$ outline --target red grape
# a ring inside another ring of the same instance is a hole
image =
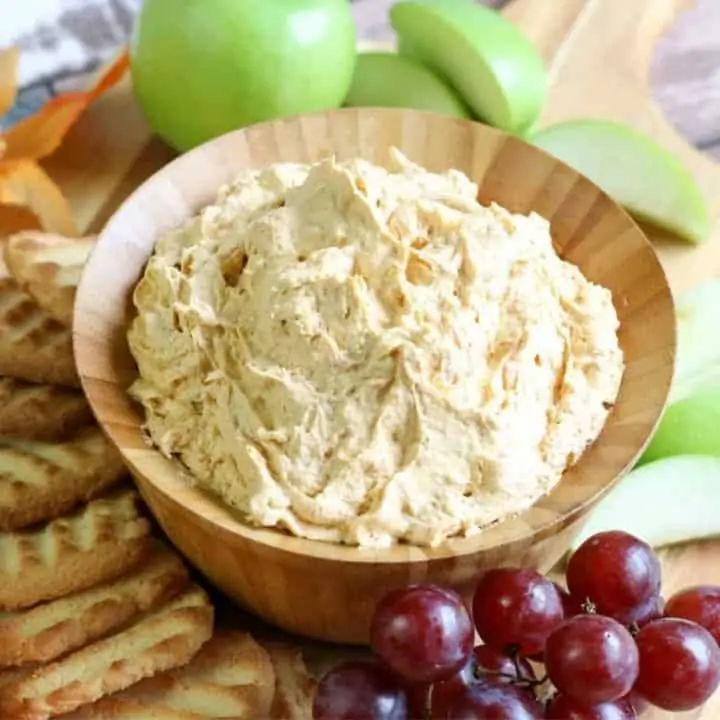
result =
[[[635,720],[638,716],[628,700],[621,699],[592,706],[587,705],[577,700],[564,695],[556,695],[546,710],[546,719],[551,720]]]
[[[425,718],[429,697],[429,692],[433,685],[425,683],[418,683],[405,686],[408,702],[408,718]]]
[[[474,648],[471,661],[474,665],[473,671],[476,677],[492,679],[496,679],[499,683],[520,680],[535,681],[537,678],[532,666],[525,658],[518,658],[516,663],[513,658],[493,646],[485,645],[479,645]],[[512,677],[499,677],[493,673],[502,673],[502,675]]]
[[[638,652],[633,638],[625,628],[613,619],[597,615],[579,615],[567,621],[551,634],[547,641],[545,652],[545,666],[549,677],[558,690],[564,694],[589,704],[608,702],[621,698],[630,691],[638,675]]]
[[[489,571],[481,578],[474,595],[473,604],[473,614],[476,627],[480,636],[485,643],[500,648],[516,645],[526,657],[543,651],[547,637],[563,621],[563,610],[561,598],[555,585],[535,571],[510,568],[502,568]]]
[[[619,531],[609,531],[596,534],[585,541],[571,557],[568,563],[566,577],[570,593],[578,602],[591,601],[599,614],[613,617],[623,624],[630,624],[634,613],[648,601],[659,596],[661,577],[661,571],[659,561],[649,545],[629,534]]]
[[[385,669],[373,662],[347,662],[337,666],[326,673],[319,683],[313,703],[313,720],[406,720],[408,714],[406,693],[395,678]]]
[[[493,681],[468,686],[465,690],[446,698],[442,704],[433,702],[432,720],[541,720],[543,716],[542,706],[528,693],[514,686]]]
[[[663,616],[663,604],[661,598],[652,597],[627,616],[628,625],[634,625],[641,628],[648,623]]]
[[[488,681],[494,682],[498,684],[509,684],[517,680],[536,681],[536,675],[531,664],[525,658],[517,658],[517,668],[515,662],[511,657],[494,647],[485,645],[480,645],[475,647],[466,665],[448,680],[435,683],[432,692],[432,706],[434,711],[435,706],[444,707],[451,697],[463,692],[471,685]]]
[[[720,683],[720,649],[710,633],[698,624],[683,619],[663,618],[649,623],[638,634],[636,639],[640,658],[640,672],[636,686],[638,692],[651,703],[663,709],[677,712],[695,708],[703,704],[712,694]]]
[[[436,702],[442,703],[444,698],[452,696],[464,692],[468,686],[479,681],[475,676],[474,672],[475,664],[472,655],[468,660],[465,666],[448,679],[434,683],[432,689],[432,705]]]
[[[702,626],[711,633],[716,641],[720,644],[720,586],[698,586],[688,588],[674,595],[667,603],[665,609],[665,617],[685,618]]]
[[[464,666],[472,652],[474,636],[472,622],[460,596],[450,590],[430,585],[417,585],[389,593],[377,606],[371,624],[371,647],[381,660],[403,679],[411,683],[422,682],[427,683],[445,679],[451,676]]]
[[[573,597],[570,593],[561,589],[559,591],[563,607],[564,615],[565,619],[568,619],[577,615],[583,614],[584,610],[582,606],[582,602]]]

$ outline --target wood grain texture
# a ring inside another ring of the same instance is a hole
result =
[[[699,122],[700,99],[708,116],[719,110],[708,90],[713,85],[706,72],[695,70],[694,84],[680,81],[671,89],[672,73],[688,72],[688,62],[681,63],[677,34],[686,32],[685,56],[691,43],[698,47],[698,33],[711,34],[716,45],[720,6],[715,0],[637,0],[630,14],[622,0],[560,0],[548,14],[548,4],[532,0],[514,0],[505,12],[534,38],[552,69],[551,96],[542,122],[549,123],[576,117],[601,117],[626,122],[645,132],[680,156],[700,183],[712,208],[714,223],[711,241],[698,249],[677,244],[671,239],[657,235],[653,237],[675,292],[680,292],[709,277],[720,276],[720,166],[688,145],[681,132],[693,142],[712,145],[712,134],[718,127],[714,120]],[[666,597],[686,586],[701,583],[720,583],[717,559],[720,554],[720,541],[663,550],[663,591]],[[652,707],[642,716],[648,720],[716,720],[720,715],[720,691],[703,708],[674,715]],[[655,54],[658,40],[684,11],[681,27],[672,29],[663,40],[663,54]],[[711,40],[700,40],[699,46],[706,48],[702,56],[719,57],[712,49]],[[655,95],[664,108],[653,103],[651,81],[655,81]],[[706,67],[718,70],[712,59]]]
[[[547,105],[540,122],[544,125],[579,117],[604,118],[624,122],[648,134],[679,157],[694,175],[712,209],[713,228],[710,240],[700,247],[690,247],[660,233],[651,233],[675,292],[679,292],[705,279],[720,274],[720,166],[690,146],[670,124],[662,111],[651,99],[648,74],[654,48],[658,39],[680,11],[688,5],[688,0],[635,0],[630,18],[625,0],[558,0],[553,6],[555,12],[544,14],[537,0],[513,0],[506,10],[508,17],[525,29],[541,49],[550,69],[551,86]],[[558,22],[566,31],[558,31]]]
[[[601,36],[589,45],[593,54],[586,65],[588,73],[579,91],[564,94],[569,97],[557,119],[589,115],[588,97],[596,92],[597,75],[610,71],[620,87],[626,82],[623,54],[636,57],[622,46],[614,53],[603,47],[602,36],[616,31],[618,23],[625,23],[629,34],[638,29],[645,39],[643,61],[654,54],[649,46],[659,37],[651,76],[655,95],[670,119],[691,141],[704,141],[718,125],[719,104],[714,101],[713,74],[716,70],[715,52],[720,5],[714,0],[696,0],[684,7],[668,5],[667,0],[658,0],[653,23],[638,22],[637,6],[643,16],[654,0],[640,0],[629,13],[627,4],[614,12],[616,18],[606,27],[601,14],[583,31]],[[72,132],[60,152],[48,162],[48,167],[69,194],[81,230],[98,231],[118,206],[134,188],[173,157],[173,153],[157,139],[152,139],[131,97],[129,84],[125,84],[95,105]],[[663,553],[665,596],[686,585],[707,582],[720,583],[720,540],[668,550]],[[681,289],[694,283],[695,266],[700,268],[699,278],[716,273],[719,251],[702,248],[696,256],[691,248],[663,246],[662,260],[674,288]],[[353,6],[361,37],[385,40],[391,37],[385,13],[390,0],[356,0]],[[552,29],[561,26],[575,5],[568,0],[533,0],[536,11],[523,17],[518,6],[511,6],[505,11],[517,13],[515,20],[524,30],[532,32],[538,17]],[[720,693],[702,710],[672,716],[655,710],[648,719],[715,720],[720,716]],[[611,91],[605,92],[603,114],[614,119],[632,119]],[[566,35],[547,41],[547,25],[543,32],[534,31],[536,42],[547,49],[562,42]],[[248,568],[236,570],[250,575],[263,559],[259,556]],[[632,82],[645,71],[643,66],[629,69]],[[675,27],[666,26],[675,13],[682,16]],[[568,76],[557,72],[554,82],[555,86]],[[326,587],[316,600],[321,603],[329,591]],[[659,110],[653,107],[652,115],[662,117]],[[649,105],[650,89],[643,90]],[[537,547],[537,555],[546,551],[542,546]],[[575,34],[575,45],[583,49]]]
[[[676,17],[693,4],[693,0],[636,0],[629,15],[624,0],[554,0],[551,6],[541,0],[511,0],[503,6],[503,13],[532,38],[548,63],[551,80],[549,101],[541,123],[546,124],[579,117],[601,117],[625,122],[649,134],[681,157],[696,177],[713,209],[714,225],[712,240],[699,248],[680,243],[661,233],[651,232],[674,292],[679,292],[708,277],[720,275],[720,166],[690,145],[671,124],[653,99],[648,76],[656,44]],[[67,192],[81,232],[97,232],[128,193],[173,157],[173,152],[151,136],[133,99],[128,81],[97,103],[71,132],[60,151],[49,160],[47,168]],[[389,0],[360,0],[352,5],[362,36],[386,42],[393,37],[385,16]]]
[[[441,116],[394,110],[343,110],[260,125],[227,135],[172,162],[137,191],[102,231],[78,291],[74,330],[76,358],[84,389],[99,422],[120,448],[145,497],[169,537],[217,586],[268,620],[288,630],[333,641],[364,641],[373,604],[390,588],[420,578],[462,587],[472,582],[479,568],[505,562],[549,567],[558,559],[570,532],[589,507],[634,460],[651,433],[663,407],[672,376],[675,336],[673,304],[665,276],[647,240],[621,208],[572,169],[520,140],[479,124]],[[405,546],[372,552],[291,537],[275,531],[253,529],[236,520],[230,511],[189,485],[178,467],[146,445],[141,430],[142,415],[125,391],[137,371],[127,349],[126,330],[130,317],[129,296],[160,233],[189,219],[244,167],[262,167],[278,161],[314,161],[333,153],[340,158],[361,157],[384,164],[392,145],[433,171],[459,167],[480,184],[480,200],[497,202],[515,212],[536,211],[551,221],[555,246],[563,257],[579,266],[587,277],[611,289],[621,323],[620,338],[627,365],[617,404],[597,442],[566,475],[555,491],[519,517],[493,526],[474,538],[457,540],[433,549]]]
[[[548,65],[550,77],[549,101],[539,124],[545,125],[581,117],[604,118],[624,122],[650,135],[681,158],[697,179],[711,207],[714,221],[710,242],[699,248],[691,247],[660,231],[646,228],[659,251],[675,292],[681,292],[703,279],[720,275],[720,168],[715,161],[690,145],[687,140],[714,148],[713,138],[720,135],[714,118],[720,114],[720,93],[707,72],[695,71],[693,84],[672,91],[670,68],[688,68],[689,40],[678,46],[677,32],[662,40],[664,52],[655,63],[655,95],[669,110],[669,117],[654,100],[649,74],[660,39],[679,15],[681,19],[680,33],[690,23],[695,32],[686,34],[696,43],[701,23],[711,35],[720,20],[720,4],[699,0],[636,0],[629,15],[625,0],[554,0],[552,6],[541,0],[511,0],[503,6],[503,13],[530,37]],[[360,1],[356,8],[356,16],[365,13],[365,28],[372,39],[391,43],[393,36],[380,9],[391,2]],[[715,67],[713,58],[720,58],[720,43],[714,53],[712,41],[700,35],[704,67]],[[683,46],[685,62],[672,65]]]
[[[663,575],[663,595],[667,599],[680,590],[697,584],[713,584],[720,585],[720,540],[705,541],[666,549],[660,553]],[[682,713],[672,713],[653,708],[648,709],[642,716],[642,720],[717,720],[720,716],[720,689],[703,707]]]
[[[691,0],[679,15],[676,22],[662,35],[654,49],[650,75],[652,94],[671,122],[690,143],[701,148],[705,153],[720,159],[720,37],[717,30],[720,25],[720,4],[715,0]],[[394,0],[353,0],[352,7],[360,37],[371,41],[390,42],[394,36],[386,15]],[[535,2],[536,19],[545,29],[537,35],[542,47],[553,41],[552,34],[548,35],[547,28],[554,26],[561,30],[568,9],[564,3],[548,12],[550,2]],[[508,4],[502,0],[476,0],[487,5],[498,7]],[[529,28],[533,26],[525,22],[524,27]]]
[[[43,162],[45,169],[60,186],[69,202],[78,228],[94,229],[96,219],[102,215],[105,205],[123,181],[134,163],[150,142],[151,134],[138,106],[134,99],[129,80],[125,80],[106,94],[101,101],[93,104],[70,131],[57,152]]]

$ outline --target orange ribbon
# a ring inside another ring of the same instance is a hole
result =
[[[63,139],[90,104],[120,81],[128,70],[129,62],[127,52],[123,52],[118,58],[102,71],[93,87],[84,92],[69,92],[52,99],[35,114],[17,123],[6,132],[0,132],[0,235],[6,235],[21,229],[38,228],[68,236],[77,235],[77,229],[68,202],[57,185],[40,165],[39,161],[51,155],[60,145]],[[0,50],[0,116],[6,114],[14,103],[17,90],[18,53],[16,49]]]

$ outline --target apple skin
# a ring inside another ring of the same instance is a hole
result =
[[[720,456],[720,382],[714,387],[700,391],[668,406],[656,431],[641,459],[641,463],[647,463],[664,457],[683,454],[703,454]]]
[[[720,280],[712,279],[701,284],[680,296],[676,304],[677,322],[677,355],[675,373],[667,408],[654,435],[640,460],[640,464],[668,456],[689,453],[697,453],[720,456],[720,334],[717,330],[718,309],[720,305]]]
[[[434,112],[465,118],[470,116],[469,110],[455,92],[433,73],[422,65],[410,59],[391,52],[365,52],[358,55],[353,81],[345,101],[346,105],[352,107],[394,107],[409,108]]]
[[[302,113],[336,108],[342,104],[350,84],[356,59],[354,22],[348,0],[145,0],[136,22],[130,49],[133,84],[137,98],[152,128],[176,149],[183,151],[229,131],[261,121]]]
[[[657,546],[720,535],[720,391],[720,334],[717,329],[718,309],[720,305],[720,279],[711,279],[680,295],[676,302],[678,344],[675,371],[668,405],[656,431],[637,466],[616,485],[592,512],[581,534],[573,543],[574,549],[592,533],[608,529],[621,529],[639,536]],[[648,508],[641,513],[637,508]]]
[[[706,281],[681,294],[676,302],[677,330],[677,349],[675,373],[669,399],[670,405],[689,396],[720,384],[720,336],[717,319],[720,306],[720,279],[715,278]]]
[[[590,535],[607,530],[620,530],[633,534],[657,548],[720,535],[720,458],[702,455],[679,455],[658,460],[632,470],[594,508],[578,536],[573,540],[570,550],[574,552]]]
[[[400,53],[420,62],[435,72],[457,91],[478,119],[508,132],[523,133],[536,121],[545,103],[547,92],[547,76],[542,59],[528,38],[515,26],[495,11],[471,0],[402,0],[391,7],[391,22],[398,36]]]
[[[581,119],[563,122],[541,129],[529,139],[532,143],[573,167],[594,182],[625,207],[636,219],[669,231],[681,239],[691,243],[700,243],[708,238],[711,227],[710,212],[702,192],[691,174],[680,160],[650,137],[624,124],[602,120]]]

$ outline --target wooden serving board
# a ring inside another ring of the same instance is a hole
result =
[[[690,1],[683,0],[538,0],[512,0],[503,12],[536,43],[549,67],[551,85],[548,105],[542,118],[542,125],[582,116],[623,121],[647,133],[678,155],[693,173],[712,206],[714,220],[712,238],[701,247],[692,247],[658,235],[652,235],[674,292],[679,292],[707,278],[720,275],[720,167],[690,147],[670,126],[650,97],[647,79],[652,50],[659,35]],[[115,89],[89,110],[58,151],[44,164],[69,198],[81,231],[97,232],[123,199],[146,178],[174,157],[172,151],[149,132],[127,82]],[[720,540],[669,549],[662,553],[665,570],[665,595],[690,584],[720,583]],[[701,710],[672,716],[655,710],[645,716],[653,720],[672,717],[697,720],[717,720],[720,716],[720,693]],[[652,498],[648,498],[647,512],[652,512]]]

